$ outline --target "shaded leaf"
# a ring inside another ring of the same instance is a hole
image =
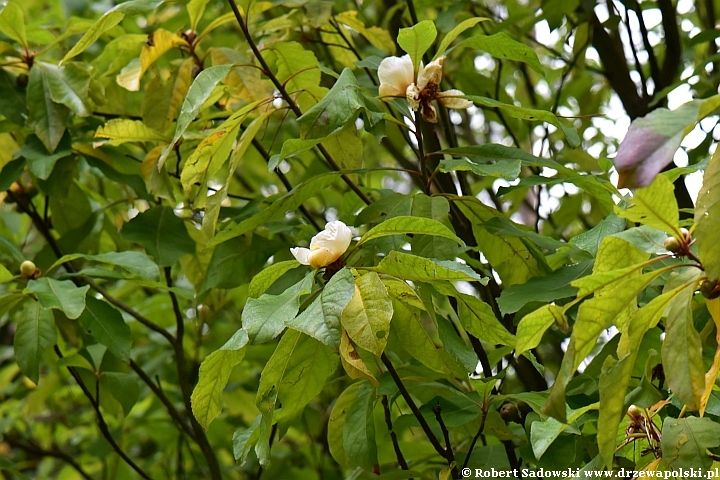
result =
[[[175,215],[171,207],[157,206],[141,213],[124,225],[121,234],[124,239],[143,245],[148,253],[154,257],[159,266],[171,266],[183,255],[195,252],[195,244],[188,234],[183,221]]]
[[[47,310],[52,309],[57,309],[63,311],[68,318],[75,319],[81,315],[85,308],[85,296],[90,287],[88,286],[79,287],[69,280],[62,281],[46,277],[42,277],[36,280],[31,280],[28,282],[27,289],[36,295],[42,307]]]
[[[57,336],[53,314],[48,310],[43,309],[39,302],[32,301],[26,303],[17,321],[17,327],[14,337],[15,360],[23,373],[35,383],[38,383],[40,363],[45,349],[55,344]]]
[[[663,422],[662,433],[662,456],[672,470],[683,469],[687,470],[698,468],[709,469],[713,463],[712,459],[707,455],[706,450],[720,445],[720,426],[709,418],[699,418],[695,417],[679,418],[666,417]]]
[[[86,333],[92,336],[101,344],[107,347],[109,351],[123,360],[128,361],[132,343],[132,339],[130,329],[123,319],[119,311],[105,302],[97,299],[88,294],[85,301],[87,306],[78,319],[83,328]]]

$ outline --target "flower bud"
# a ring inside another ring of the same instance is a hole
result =
[[[516,405],[512,403],[507,403],[502,405],[500,409],[500,414],[505,423],[514,422],[520,423],[521,419],[519,413],[519,411]]]
[[[671,252],[675,253],[679,252],[680,248],[680,242],[674,237],[667,237],[664,242],[664,245],[665,249]]]
[[[36,274],[38,270],[35,264],[32,261],[26,260],[21,263],[20,270],[22,275],[28,278],[36,278]]]
[[[716,280],[714,281],[707,279],[701,284],[700,290],[701,294],[708,300],[712,300],[720,297],[720,283]]]

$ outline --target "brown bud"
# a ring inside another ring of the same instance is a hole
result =
[[[507,423],[511,422],[511,421],[520,423],[521,420],[517,406],[513,403],[506,403],[500,407],[499,411],[501,416],[503,420]]]
[[[678,253],[680,250],[681,245],[679,241],[674,237],[667,237],[664,242],[664,247],[669,251],[674,253]]]
[[[717,280],[713,281],[708,279],[701,284],[700,291],[704,297],[710,300],[720,297],[720,284]]]
[[[20,270],[22,275],[28,278],[37,278],[39,271],[36,266],[32,261],[26,260],[21,263]]]

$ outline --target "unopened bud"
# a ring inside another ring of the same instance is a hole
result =
[[[700,291],[705,298],[711,300],[715,299],[720,297],[720,283],[716,280],[714,281],[710,280],[706,280],[701,284]]]
[[[665,249],[669,251],[674,253],[678,253],[680,249],[680,241],[674,237],[667,237],[664,242],[664,245]]]
[[[36,278],[36,274],[38,270],[35,264],[32,261],[26,260],[21,263],[20,270],[21,274],[26,277],[31,278]]]
[[[502,405],[500,409],[500,414],[503,420],[507,423],[511,422],[511,421],[520,423],[521,420],[518,409],[516,405],[512,403],[507,403]]]

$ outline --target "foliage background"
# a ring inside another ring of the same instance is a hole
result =
[[[77,0],[9,0],[0,13],[0,259],[0,474],[7,478],[458,478],[463,468],[636,469],[714,468],[720,443],[717,338],[720,304],[712,299],[720,271],[717,241],[720,160],[715,151],[718,63],[715,1],[373,1],[130,1],[118,4]],[[440,110],[437,125],[415,119],[403,99],[385,103],[377,98],[377,68],[383,57],[403,54],[401,46],[418,61],[446,54],[442,88],[460,88],[475,105],[468,110]],[[613,122],[627,126],[620,109],[632,120],[651,114],[627,147],[636,166],[670,161],[684,136],[680,169],[671,164],[648,188],[618,191],[612,157],[619,150]],[[318,272],[298,265],[288,249],[306,244],[329,220],[353,225],[357,237],[344,262]],[[663,107],[680,91],[697,99],[670,113]],[[684,179],[705,177],[696,205]],[[39,271],[19,269],[28,258]]]

